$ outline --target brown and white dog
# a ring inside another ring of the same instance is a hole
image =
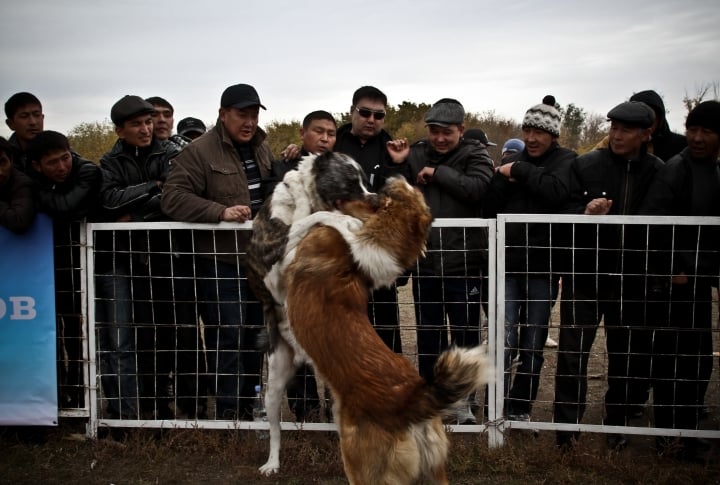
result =
[[[350,203],[346,210],[353,216],[334,213],[316,213],[292,227],[287,257],[269,276],[281,279],[274,297],[285,300],[289,325],[283,336],[289,355],[305,354],[331,390],[345,471],[351,484],[410,484],[421,478],[447,483],[445,468],[448,444],[441,418],[452,406],[485,383],[488,372],[484,350],[453,348],[439,355],[431,382],[425,381],[407,359],[389,349],[377,335],[368,318],[366,308],[370,289],[390,284],[422,255],[432,218],[421,194],[400,177],[388,181],[379,195],[379,208],[358,202]],[[269,460],[260,470],[267,475],[279,467],[279,451],[272,448]],[[279,431],[271,427],[271,440]],[[269,376],[269,390],[274,385]]]

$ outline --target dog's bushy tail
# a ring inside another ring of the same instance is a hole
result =
[[[427,413],[425,419],[448,411],[456,403],[489,382],[492,376],[492,367],[487,356],[486,348],[482,346],[468,348],[452,347],[440,354],[434,366],[432,378],[428,380],[424,395],[420,400],[417,410],[423,414]]]

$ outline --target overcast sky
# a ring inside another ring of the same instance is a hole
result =
[[[234,83],[254,84],[267,111],[261,113],[261,122],[301,120],[306,113],[320,108],[335,113],[348,111],[354,89],[369,84],[384,90],[393,106],[405,101],[432,103],[443,96],[457,98],[471,112],[495,111],[498,115],[520,121],[525,111],[550,93],[563,105],[571,103],[601,115],[636,91],[653,88],[664,97],[671,128],[682,133],[685,114],[681,99],[706,83],[720,81],[720,3],[716,0],[600,0],[592,3],[570,0],[543,1],[423,0],[308,1],[178,0],[26,0],[22,2],[3,1],[0,7],[0,98],[3,102],[17,91],[30,91],[42,100],[45,116],[45,128],[66,132],[80,123],[107,120],[112,104],[126,94],[164,97],[174,105],[176,122],[189,115],[214,124],[222,90]],[[11,134],[3,123],[0,135]]]

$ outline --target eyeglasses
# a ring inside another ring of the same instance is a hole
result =
[[[375,120],[381,120],[385,117],[386,113],[383,111],[377,111],[366,108],[360,108],[356,107],[355,109],[361,117],[365,118],[369,118],[373,115]]]

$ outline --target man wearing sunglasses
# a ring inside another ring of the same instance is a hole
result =
[[[387,96],[375,86],[362,86],[354,92],[350,109],[351,121],[338,129],[335,150],[349,155],[361,165],[373,191],[379,190],[384,184],[390,170],[395,170],[386,145],[393,140],[392,136],[383,129],[387,106]],[[368,315],[378,334],[390,349],[398,353],[402,351],[401,345],[396,287],[384,288],[373,291],[368,308]],[[407,278],[401,278],[401,284],[407,283]]]

